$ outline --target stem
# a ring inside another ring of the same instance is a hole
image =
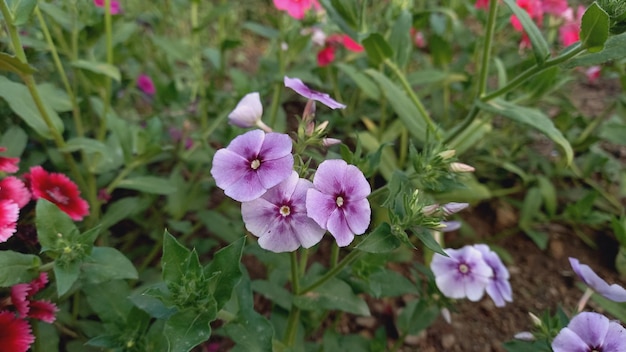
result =
[[[336,276],[340,272],[344,269],[343,268],[355,261],[363,252],[358,250],[353,250],[340,261],[337,265],[327,272],[322,277],[312,284],[302,289],[299,293],[299,295],[303,295],[321,286],[329,280]]]
[[[582,312],[585,306],[589,299],[593,294],[595,292],[590,288],[588,286],[583,295],[579,301],[577,305],[577,312]]]
[[[486,29],[485,40],[483,47],[483,51],[481,65],[480,69],[478,89],[477,94],[476,93],[478,99],[485,93],[486,89],[487,81],[489,70],[489,66],[491,50],[491,46],[495,30],[496,21],[497,5],[497,0],[491,0],[489,3],[489,11]]]
[[[333,267],[337,266],[339,255],[339,247],[337,246],[332,246],[331,251],[330,263],[329,267],[333,268]]]
[[[111,0],[105,0],[105,27],[106,49],[106,63],[113,66],[113,50],[112,27],[111,4]],[[108,112],[110,109],[112,84],[111,77],[105,76],[105,85],[103,97],[104,102],[104,106],[101,124],[96,138],[101,141],[106,137],[107,127],[107,120]]]
[[[293,346],[295,339],[297,331],[300,314],[300,309],[296,305],[292,303],[284,338],[284,343],[289,347]],[[298,260],[297,251],[290,252],[291,268],[291,276],[292,292],[296,295],[300,295],[299,277]]]
[[[280,80],[274,84],[274,89],[270,111],[269,126],[275,129],[279,102],[282,90],[283,90],[283,84]],[[279,38],[279,42],[277,44],[277,56],[279,67],[279,76],[281,80],[284,77],[285,73],[285,68],[286,64],[283,49],[282,51],[283,28],[284,28],[283,21],[284,16],[281,16],[281,18],[278,22],[280,34]]]

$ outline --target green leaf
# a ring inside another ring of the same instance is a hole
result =
[[[374,273],[368,277],[369,286],[373,296],[376,298],[387,297],[397,297],[406,294],[414,294],[418,289],[413,283],[401,274],[395,271],[387,269],[383,269]]]
[[[19,75],[28,74],[33,74],[36,70],[28,64],[22,62],[15,56],[0,52],[0,71],[7,71],[16,73]]]
[[[599,6],[595,1],[585,12],[583,15],[581,24],[580,39],[581,45],[590,52],[598,52],[602,50],[609,36],[610,18],[606,11]]]
[[[435,305],[430,304],[424,300],[415,300],[410,302],[409,302],[399,315],[397,324],[399,330],[408,335],[415,335],[432,324],[439,315],[439,308]]]
[[[270,39],[278,38],[280,32],[274,28],[263,25],[259,23],[253,22],[244,22],[242,26],[243,29],[246,29],[260,36]]]
[[[511,9],[514,14],[519,20],[528,36],[531,42],[536,61],[540,64],[544,63],[546,59],[550,56],[550,52],[548,44],[538,27],[530,17],[526,11],[518,6],[515,0],[503,0],[507,6]]]
[[[167,320],[163,332],[169,343],[170,351],[174,351],[178,352],[189,351],[194,347],[209,339],[211,332],[210,322],[215,319],[217,312],[214,305],[207,307],[203,307],[204,311],[200,312],[189,310],[182,311],[174,314]]]
[[[150,193],[155,194],[166,195],[174,192],[177,190],[174,184],[168,179],[151,176],[136,176],[138,177],[129,178],[125,179],[118,183],[118,188],[122,188],[136,190],[142,192]]]
[[[383,63],[384,60],[393,56],[393,50],[389,44],[381,34],[377,33],[372,33],[366,38],[362,41],[363,48],[364,47],[368,57],[374,66],[378,66]]]
[[[34,9],[37,5],[38,0],[19,0],[13,1],[12,8],[13,18],[13,22],[15,26],[21,26],[27,23]]]
[[[90,284],[84,285],[80,288],[85,294],[89,305],[102,321],[117,324],[125,321],[134,304],[127,298],[131,295],[131,291],[127,283],[122,280],[115,280],[106,283],[98,284]]]
[[[539,188],[543,201],[543,203],[548,215],[552,217],[556,215],[557,207],[557,198],[556,189],[550,180],[546,176],[539,175],[537,179]]]
[[[320,3],[326,11],[328,18],[342,30],[346,34],[353,38],[358,38],[357,29],[358,31],[358,15],[359,11],[354,7],[354,0],[319,0]]]
[[[530,108],[519,106],[513,103],[505,101],[501,99],[495,99],[487,103],[479,101],[477,103],[478,107],[494,114],[498,114],[517,122],[522,123],[534,128],[545,135],[561,147],[565,153],[566,161],[568,165],[573,161],[573,150],[568,140],[563,135],[554,125],[550,118],[537,109]]]
[[[123,254],[114,248],[108,247],[93,247],[91,254],[84,261],[81,268],[84,274],[86,281],[93,284],[96,284],[119,279],[138,279],[138,274],[132,262]]]
[[[360,90],[369,98],[377,101],[380,97],[381,92],[375,82],[374,82],[368,77],[356,68],[354,66],[346,64],[347,63],[338,62],[334,65],[342,71],[353,80]]]
[[[588,66],[599,65],[610,61],[619,60],[626,57],[626,32],[618,35],[612,36],[608,39],[604,45],[604,47],[601,51],[578,56],[562,64],[564,68],[571,68],[581,66]]]
[[[163,241],[163,253],[161,262],[163,282],[180,282],[185,274],[183,271],[184,266],[191,252],[181,244],[165,229]]]
[[[39,93],[42,98],[50,108],[57,112],[67,112],[72,111],[73,107],[70,98],[65,90],[61,89],[53,84],[46,82],[47,83],[38,84],[37,86]]]
[[[364,240],[359,243],[355,248],[364,252],[371,253],[388,253],[400,247],[401,241],[397,237],[392,234],[390,226],[388,223],[384,222],[379,225],[376,229],[366,236]]]
[[[427,117],[423,116],[407,96],[403,90],[382,73],[372,69],[369,69],[365,72],[372,77],[378,84],[381,90],[384,94],[410,134],[420,142],[424,142],[426,139],[426,133],[427,129],[425,121]]]
[[[28,136],[24,130],[18,126],[12,124],[5,132],[0,139],[0,145],[7,148],[7,150],[1,154],[6,157],[21,157],[23,152],[26,147],[28,140]]]
[[[418,238],[426,247],[434,252],[438,253],[442,255],[447,256],[447,255],[444,251],[441,246],[434,238],[432,234],[429,230],[418,228],[414,228],[414,233]]]
[[[403,9],[399,16],[396,18],[389,37],[389,42],[394,54],[394,60],[399,67],[405,66],[410,56],[413,47],[410,36],[410,31],[412,24],[413,17],[410,12]]]
[[[97,74],[106,76],[111,78],[118,82],[122,81],[121,80],[121,74],[118,68],[110,64],[104,62],[100,62],[84,60],[76,60],[70,64],[74,67],[92,72]]]
[[[19,283],[29,282],[38,276],[38,271],[36,270],[41,264],[41,259],[37,256],[29,254],[24,254],[8,250],[0,251],[0,287],[9,287]]]
[[[242,237],[235,242],[223,248],[216,252],[210,264],[204,268],[205,277],[210,277],[215,273],[220,273],[216,285],[213,295],[217,305],[218,310],[222,309],[225,303],[231,298],[234,288],[240,280],[242,275],[240,268],[240,262],[245,242],[246,237]]]
[[[67,214],[62,211],[54,204],[42,198],[37,201],[36,210],[36,216],[35,221],[37,229],[38,239],[42,247],[41,251],[43,252],[51,250],[56,251],[62,250],[72,238],[79,234],[78,230],[73,222]]]
[[[527,192],[520,212],[520,216],[519,223],[526,226],[530,225],[537,220],[537,215],[541,213],[542,196],[539,187],[531,187]]]
[[[618,253],[615,259],[615,265],[617,270],[621,276],[622,278],[626,278],[626,246],[622,245],[619,249]]]
[[[55,260],[53,269],[55,276],[58,296],[60,297],[70,290],[72,286],[79,276],[80,272],[80,262],[78,261],[66,263],[61,263]]]
[[[13,82],[4,76],[0,76],[0,97],[4,99],[12,110],[28,125],[37,133],[41,136],[48,139],[52,139],[52,134],[50,131],[33,100],[27,87],[21,83]],[[57,113],[51,107],[47,105],[44,97],[42,97],[42,104],[54,127],[59,133],[63,133],[64,127],[63,123]]]
[[[370,312],[367,303],[360,297],[354,294],[351,287],[343,281],[337,278],[333,278],[315,290],[304,295],[294,297],[294,304],[304,310],[320,311],[321,310],[338,310],[362,316],[369,316]]]
[[[56,4],[48,3],[44,1],[40,1],[37,6],[45,13],[53,19],[57,23],[62,27],[69,32],[74,29],[80,32],[84,27],[84,23],[80,22],[76,17],[66,12],[61,8],[61,4]]]
[[[256,280],[251,283],[252,289],[271,301],[275,304],[287,310],[291,309],[291,305],[293,300],[293,296],[292,293],[282,286],[270,281],[264,280]]]

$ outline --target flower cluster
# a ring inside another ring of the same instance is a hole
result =
[[[219,188],[223,189],[226,195],[242,203],[241,210],[246,229],[259,238],[259,244],[262,248],[275,252],[295,251],[300,246],[308,248],[318,243],[326,231],[330,232],[340,246],[348,246],[356,235],[363,234],[369,226],[371,210],[366,198],[372,191],[362,172],[356,166],[348,165],[344,160],[326,160],[319,165],[312,182],[299,176],[294,169],[293,142],[287,134],[251,130],[233,139],[227,147],[217,151],[214,157],[211,172]],[[242,127],[265,126],[261,121],[262,109],[258,93],[251,93],[243,98],[229,117],[231,124]],[[304,115],[311,115],[313,100],[319,101],[333,109],[346,107],[325,94],[310,89],[299,79],[285,77],[285,85],[310,100]]]
[[[447,297],[455,299],[466,298],[472,301],[477,301],[481,299],[486,291],[497,307],[502,307],[508,302],[512,302],[512,291],[509,281],[509,272],[497,254],[484,244],[469,245],[459,249],[444,249],[448,257],[435,253],[431,263],[431,269],[435,276],[437,288]]]

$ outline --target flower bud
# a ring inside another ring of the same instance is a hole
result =
[[[523,332],[516,333],[514,336],[514,338],[518,340],[530,342],[535,340],[535,338],[533,334],[527,331],[523,331]]]
[[[463,203],[451,202],[446,204],[441,207],[445,216],[448,216],[456,213],[468,207],[470,205],[467,203]]]
[[[441,152],[437,155],[439,156],[443,159],[446,160],[451,158],[455,156],[456,153],[455,150],[448,150]]]
[[[264,124],[261,120],[263,109],[261,102],[259,92],[254,92],[246,95],[241,99],[232,112],[228,115],[229,123],[238,127],[245,128],[249,128],[255,126],[255,125],[267,132],[271,132],[271,128]]]
[[[430,205],[425,206],[422,208],[422,212],[425,216],[429,216],[434,214],[439,208],[439,204],[432,204]]]
[[[450,170],[457,173],[463,173],[474,172],[475,168],[469,165],[462,163],[456,162],[452,162],[454,163],[450,163]]]
[[[322,141],[322,145],[325,147],[329,147],[333,145],[341,144],[343,142],[339,139],[331,138],[323,138]]]
[[[542,326],[542,321],[537,316],[530,312],[529,311],[529,315],[533,324],[534,325],[538,327]]]

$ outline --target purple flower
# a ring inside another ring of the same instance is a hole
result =
[[[493,271],[493,275],[490,279],[486,289],[487,294],[492,298],[497,307],[501,307],[505,306],[506,302],[512,302],[512,289],[509,280],[510,274],[497,254],[491,250],[486,244],[478,244],[473,246],[476,249],[482,254],[484,260]]]
[[[574,271],[587,286],[594,290],[594,291],[608,299],[618,302],[626,302],[626,290],[622,287],[616,284],[609,285],[606,281],[599,277],[588,265],[580,264],[578,259],[570,257],[569,260]]]
[[[577,315],[569,322],[568,326],[562,329],[552,342],[552,348],[554,352],[587,352],[591,351],[606,352],[621,352],[626,351],[626,330],[616,321],[611,321],[606,317],[600,314],[591,312],[582,312]]]
[[[343,159],[325,160],[320,164],[313,179],[314,189],[307,190],[306,204],[307,214],[324,229],[328,230],[336,240],[338,246],[342,247],[350,244],[356,235],[363,234],[369,227],[371,211],[369,203],[366,197],[370,194],[371,189],[364,175],[356,166],[347,164]]]
[[[307,190],[314,186],[310,181],[300,178],[296,172],[292,171],[291,176],[276,186],[270,189],[261,197],[251,201],[242,203],[242,216],[246,227],[251,233],[259,238],[258,244],[263,248],[275,252],[288,252],[296,250],[300,246],[308,248],[318,243],[323,237],[325,230],[319,227],[316,222],[307,216],[305,201]]]
[[[144,74],[140,74],[137,79],[137,84],[138,88],[148,95],[153,95],[156,93],[156,89],[154,84],[151,78],[148,76]]]
[[[296,78],[290,78],[285,75],[284,80],[285,86],[292,89],[302,96],[309,99],[318,101],[322,103],[332,109],[342,108],[340,109],[346,108],[346,105],[340,103],[331,98],[328,94],[319,92],[311,89],[304,84],[300,79]]]
[[[450,298],[457,299],[466,297],[472,301],[478,301],[482,296],[493,275],[493,271],[485,261],[480,251],[469,245],[457,250],[453,249],[444,249],[449,256],[449,258],[435,252],[430,266],[436,278],[436,285],[445,296]]]
[[[245,128],[253,127],[255,125],[267,132],[271,132],[271,128],[264,124],[261,120],[263,112],[263,107],[261,103],[259,92],[254,92],[246,95],[241,99],[232,112],[228,115],[229,123],[238,127]]]
[[[237,201],[244,202],[253,200],[264,194],[267,189],[275,186],[290,176],[292,171],[294,161],[292,153],[292,141],[288,135],[276,133],[265,133],[260,130],[252,130],[235,138],[228,146],[217,151],[213,159],[211,174],[215,179],[217,186],[224,190],[226,195]]]

